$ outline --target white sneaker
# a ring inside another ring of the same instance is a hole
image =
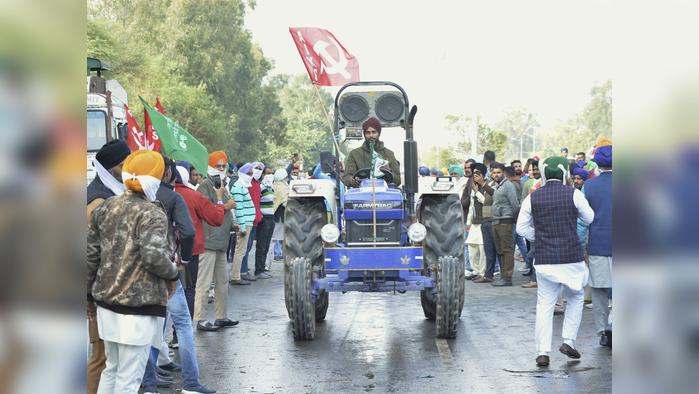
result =
[[[589,309],[593,309],[593,304],[591,303],[587,304],[585,304],[585,307]]]
[[[496,276],[500,275],[500,271],[495,271],[494,274],[494,276]]]
[[[210,298],[214,298],[215,296],[215,294],[214,289],[210,289],[208,293],[208,297]]]

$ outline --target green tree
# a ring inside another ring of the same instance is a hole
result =
[[[541,151],[542,157],[560,154],[560,149],[566,146],[569,150],[569,154],[573,155],[580,151],[585,152],[601,138],[612,139],[612,83],[610,79],[601,84],[594,84],[590,90],[591,99],[581,112],[568,119],[564,122],[560,122],[553,126],[553,131],[544,135]]]
[[[286,126],[284,130],[272,140],[267,141],[267,149],[269,158],[290,159],[294,153],[299,153],[301,160],[305,162],[307,168],[318,163],[320,159],[320,151],[327,150],[332,150],[333,144],[329,126],[314,87],[306,74],[300,74],[294,75],[282,74],[274,77],[270,83],[277,89],[277,94]],[[333,97],[323,89],[318,89],[331,121],[334,102]],[[341,145],[341,152],[347,156],[347,149],[345,145]]]
[[[462,115],[447,115],[446,119],[448,123],[447,128],[456,138],[456,143],[452,148],[453,156],[461,159],[461,163],[466,156],[470,156],[472,145],[469,136],[469,125],[472,121],[472,118]],[[477,154],[482,155],[486,151],[491,150],[496,154],[496,158],[502,158],[504,154],[507,143],[507,137],[504,132],[500,131],[494,130],[486,123],[482,123],[479,115],[476,120],[477,126]]]

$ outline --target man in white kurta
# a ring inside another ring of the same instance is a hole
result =
[[[583,310],[584,288],[588,281],[589,273],[584,261],[582,246],[577,235],[577,219],[589,224],[593,219],[594,213],[580,190],[562,184],[562,180],[567,178],[567,163],[559,157],[553,157],[546,160],[541,172],[546,172],[544,186],[532,193],[523,201],[517,223],[517,233],[536,244],[534,259],[537,272],[537,309],[535,335],[535,342],[538,355],[536,361],[539,366],[548,366],[552,340],[552,324],[554,308],[559,295],[563,290],[568,303],[562,330],[563,344],[559,349],[564,354],[572,358],[579,358],[580,354],[575,348],[574,342],[577,336]]]

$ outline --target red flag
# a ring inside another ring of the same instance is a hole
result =
[[[127,105],[125,105],[127,116],[127,120],[129,132],[127,138],[127,143],[133,152],[134,151],[147,149],[146,145],[145,136],[141,131],[139,127]]]
[[[156,132],[144,107],[145,121],[146,131],[146,135],[148,143],[148,149],[156,152],[160,150],[161,145],[162,145]],[[158,97],[156,99],[156,104],[153,109],[165,115]]]
[[[290,32],[309,74],[314,84],[326,86],[341,86],[347,83],[360,81],[359,74],[359,65],[357,59],[346,51],[346,50],[328,30],[315,28],[289,28]]]

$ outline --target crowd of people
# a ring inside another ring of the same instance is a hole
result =
[[[136,393],[142,386],[145,393],[159,393],[158,387],[173,385],[172,372],[181,371],[185,394],[216,392],[201,385],[193,337],[193,321],[198,331],[217,331],[239,324],[228,316],[228,286],[248,286],[257,281],[269,279],[273,261],[281,259],[284,215],[291,181],[306,178],[329,179],[318,164],[305,174],[301,172],[297,154],[286,169],[275,169],[261,162],[232,164],[222,150],[210,153],[208,169],[196,169],[188,161],[174,161],[164,154],[145,150],[132,152],[124,141],[113,140],[103,146],[92,161],[98,176],[87,186],[87,310],[92,353],[87,366],[88,393]],[[420,166],[419,176],[451,176],[459,193],[464,215],[467,278],[476,284],[490,283],[498,287],[512,286],[516,259],[524,263],[517,271],[531,278],[522,288],[538,288],[536,335],[537,365],[548,365],[553,315],[565,313],[561,352],[573,358],[581,357],[574,345],[584,302],[592,301],[597,332],[604,346],[609,313],[608,294],[611,290],[611,140],[599,141],[589,161],[581,151],[574,160],[567,159],[567,148],[560,156],[511,162],[509,166],[498,162],[493,151],[485,152],[482,164],[470,159],[440,171]],[[394,173],[394,185],[400,185],[400,169],[393,153],[380,142],[381,124],[370,120],[364,125],[365,145],[352,151],[339,170],[341,188],[358,186],[354,171],[370,165],[369,145],[389,161],[384,170]],[[166,317],[172,319],[173,337],[168,344],[164,337]],[[169,347],[178,349],[181,365],[171,361]],[[209,303],[213,303],[213,322],[209,321]],[[590,299],[584,300],[589,283]]]
[[[442,170],[419,167],[419,174],[424,177],[451,176],[459,189],[464,218],[466,245],[466,278],[477,284],[489,283],[497,287],[512,286],[516,259],[524,263],[516,271],[530,278],[521,288],[537,288],[536,349],[538,353],[536,360],[538,366],[548,366],[552,337],[552,319],[554,315],[565,315],[562,336],[564,341],[559,350],[570,358],[581,358],[574,344],[585,303],[593,310],[595,327],[602,346],[612,346],[608,328],[611,303],[612,269],[612,148],[610,140],[602,139],[592,147],[588,161],[583,151],[568,159],[568,148],[561,149],[561,155],[541,160],[537,157],[529,158],[523,166],[520,160],[511,161],[509,166],[496,161],[494,151],[485,152],[482,164],[470,159]]]

